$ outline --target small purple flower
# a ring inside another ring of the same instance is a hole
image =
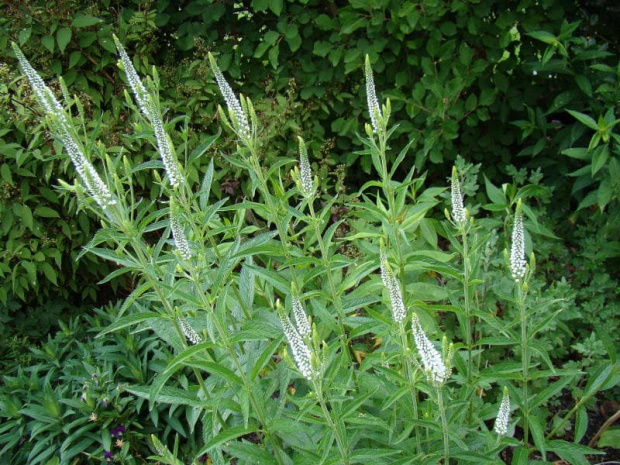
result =
[[[107,398],[103,398],[101,402],[102,407],[106,408],[108,405],[108,400]]]
[[[206,463],[207,455],[205,454],[200,457],[199,456],[198,462],[201,463]]]
[[[86,402],[87,398],[86,394],[84,393],[80,396],[80,400],[83,402]]]
[[[125,427],[122,425],[120,425],[110,431],[110,436],[113,437],[117,437],[121,438],[122,437],[124,432],[125,432]]]
[[[113,457],[113,455],[111,451],[105,451],[104,454],[104,458],[106,462],[106,463],[110,463]]]

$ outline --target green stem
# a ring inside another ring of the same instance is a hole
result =
[[[440,412],[442,424],[443,439],[444,453],[444,465],[449,465],[449,440],[448,427],[446,415],[446,409],[444,405],[443,398],[443,387],[438,387],[438,393],[437,391],[438,401],[438,405]]]
[[[312,199],[309,199],[308,203],[312,221],[322,257],[323,264],[327,277],[330,293],[335,308],[338,315],[338,327],[341,334],[340,340],[341,344],[341,349],[347,358],[347,362],[352,361],[347,339],[346,330],[344,324],[346,318],[340,294],[336,286],[329,261],[329,254],[322,235],[317,217],[314,210]]]
[[[523,444],[526,449],[529,441],[529,401],[528,397],[529,365],[528,335],[527,328],[527,320],[525,300],[526,294],[523,285],[520,281],[517,285],[518,299],[518,304],[520,313],[521,333],[521,347],[522,369],[522,374],[523,378],[522,383],[522,399],[523,429]]]
[[[332,418],[332,414],[328,408],[324,398],[320,381],[314,380],[312,382],[320,406],[330,428],[334,433],[343,465],[350,465],[349,452],[349,448],[347,442],[341,435],[340,425],[337,425],[335,420]]]
[[[417,390],[415,386],[415,378],[412,369],[413,361],[409,355],[409,348],[407,342],[407,338],[403,322],[399,322],[399,331],[401,346],[401,356],[410,390],[411,399],[413,411],[413,420],[416,421],[419,419],[418,406]],[[419,452],[422,450],[421,441],[417,424],[414,426],[413,433],[416,439],[416,448],[415,452]]]

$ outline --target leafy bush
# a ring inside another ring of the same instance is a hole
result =
[[[79,176],[79,183],[64,184],[103,224],[84,251],[119,265],[108,279],[128,274],[136,277],[136,287],[121,306],[113,323],[98,333],[102,339],[131,327],[156,334],[159,351],[139,358],[142,370],[127,362],[136,382],[125,389],[155,408],[185,406],[190,432],[200,422],[201,438],[186,434],[185,425],[168,418],[168,424],[186,439],[173,447],[165,432],[151,439],[159,461],[171,463],[208,456],[213,462],[324,463],[435,463],[449,460],[494,463],[511,448],[513,464],[527,463],[529,457],[545,459],[552,453],[573,464],[587,463],[586,455],[600,452],[580,444],[588,428],[588,406],[596,395],[620,383],[620,366],[612,349],[604,360],[557,368],[549,355],[554,343],[547,335],[565,309],[562,289],[557,300],[543,294],[543,282],[538,281],[533,246],[541,235],[551,236],[527,204],[548,193],[534,172],[528,185],[506,185],[500,190],[485,178],[488,217],[478,216],[461,192],[476,191],[475,166],[453,169],[446,222],[430,218],[428,213],[443,202],[444,188],[424,188],[424,175],[416,177],[413,166],[401,182],[394,179],[410,147],[388,156],[394,129],[390,126],[391,102],[381,105],[375,94],[369,56],[365,65],[367,101],[371,124],[366,124],[361,156],[368,159],[379,179],[366,182],[342,210],[334,210],[334,198],[324,192],[325,203],[317,203],[320,183],[312,174],[313,152],[299,139],[299,160],[282,157],[269,166],[264,163],[259,118],[250,98],[237,97],[211,55],[211,66],[227,107],[219,111],[220,120],[236,138],[238,148],[224,158],[249,174],[249,196],[235,203],[213,197],[214,164],[210,162],[201,182],[188,177],[163,120],[156,78],[143,82],[118,41],[121,62],[141,116],[142,137],[153,139],[162,160],[138,168],[153,169],[161,201],[154,207],[138,200],[132,186],[135,169],[127,156],[81,138],[86,123],[79,98],[66,98],[61,105],[15,46],[15,52],[45,112],[47,125],[65,148]],[[570,411],[554,408],[555,399],[574,384],[581,387]],[[504,246],[509,273],[496,251]],[[143,367],[153,367],[158,374],[151,380]],[[291,354],[281,344],[286,338]]]

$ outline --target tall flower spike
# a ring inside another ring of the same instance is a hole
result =
[[[293,325],[290,320],[285,314],[278,300],[277,304],[279,317],[282,325],[283,331],[288,341],[296,364],[299,370],[306,379],[310,381],[314,378],[315,373],[312,367],[311,356],[311,351],[305,343],[297,330]]]
[[[246,141],[250,139],[252,133],[247,116],[235,94],[223,75],[212,55],[209,53],[208,57],[217,83],[220,91],[226,103],[232,122],[233,128],[241,139]]]
[[[311,333],[311,329],[310,324],[308,318],[299,298],[293,295],[292,300],[293,316],[300,336],[305,337],[309,336]]]
[[[184,335],[191,344],[198,344],[202,342],[202,339],[197,333],[189,324],[184,318],[178,316],[177,320],[182,331]]]
[[[519,282],[525,277],[527,269],[527,264],[525,252],[525,246],[523,218],[521,198],[517,202],[512,235],[512,243],[510,257],[510,266],[512,274],[512,278],[517,282]]]
[[[406,319],[406,311],[399,284],[387,260],[387,256],[383,246],[381,246],[380,259],[381,278],[384,285],[387,288],[389,295],[393,317],[396,323],[400,323]]]
[[[86,158],[82,149],[74,137],[65,110],[49,88],[27,60],[17,45],[13,43],[13,48],[22,70],[34,91],[38,102],[41,106],[49,119],[52,130],[65,148],[76,170],[87,190],[99,206],[103,209],[116,204],[114,197],[93,166]]]
[[[153,118],[154,109],[148,92],[143,84],[123,46],[115,35],[113,35],[114,42],[119,53],[121,64],[139,107],[143,114],[150,120]]]
[[[170,182],[172,186],[176,187],[180,185],[183,179],[176,160],[176,156],[170,139],[165,131],[160,113],[155,104],[153,98],[142,83],[134,67],[132,62],[117,37],[113,35],[120,58],[121,64],[139,107],[143,114],[150,122],[153,127],[154,133],[157,143],[157,148],[163,163]]]
[[[300,159],[299,163],[300,175],[301,193],[307,200],[314,196],[315,190],[313,181],[312,176],[311,169],[308,158],[306,146],[302,138],[298,136],[299,144],[299,153]]]
[[[504,387],[502,400],[499,409],[494,428],[494,431],[499,435],[506,435],[508,431],[508,427],[510,416],[510,402],[509,395],[507,387]]]
[[[466,213],[463,202],[463,198],[460,184],[457,169],[453,166],[452,172],[451,185],[452,216],[455,223],[459,226],[465,224],[466,220]]]
[[[412,328],[414,340],[428,379],[432,384],[441,385],[449,379],[451,370],[446,365],[446,363],[428,338],[421,326],[418,317],[414,315],[412,322]]]
[[[175,245],[180,255],[183,260],[190,260],[192,256],[190,248],[181,223],[180,212],[178,211],[178,207],[175,200],[171,197],[170,202],[170,224]]]
[[[365,56],[365,75],[368,110],[370,115],[372,127],[375,133],[379,133],[381,129],[380,120],[382,118],[381,109],[377,98],[376,93],[372,69],[368,55]]]

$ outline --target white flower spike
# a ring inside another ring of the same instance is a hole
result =
[[[179,186],[182,182],[182,176],[176,160],[176,156],[171,141],[164,128],[160,113],[156,107],[153,98],[142,83],[134,67],[132,62],[117,37],[113,36],[120,58],[121,64],[139,107],[143,114],[150,122],[153,127],[154,133],[157,143],[157,148],[163,163],[171,185],[175,187]]]
[[[383,246],[381,244],[380,259],[381,278],[385,287],[387,288],[389,295],[393,317],[396,323],[400,323],[404,321],[406,317],[406,311],[402,295],[399,284],[387,260],[387,256]]]
[[[74,135],[73,129],[67,117],[65,109],[55,97],[53,93],[30,64],[17,45],[13,43],[13,48],[22,70],[34,91],[38,102],[50,120],[52,130],[60,140],[68,154],[76,170],[87,190],[99,206],[103,209],[116,204],[116,200],[91,163],[86,157],[82,148]]]
[[[379,133],[381,130],[381,126],[380,121],[382,118],[381,110],[376,93],[372,69],[368,55],[365,56],[365,73],[366,89],[368,109],[370,115],[372,128],[375,133]]]
[[[311,169],[308,158],[307,149],[305,143],[301,137],[298,137],[299,143],[299,152],[300,188],[302,194],[307,200],[313,197],[315,193],[314,183],[312,177]]]
[[[527,264],[525,252],[525,244],[523,218],[521,198],[517,202],[512,235],[512,243],[510,255],[510,265],[512,277],[517,283],[522,281],[526,274],[527,270]]]
[[[499,409],[494,428],[494,430],[498,435],[502,436],[507,434],[510,417],[510,402],[509,395],[507,387],[504,387],[502,400]]]
[[[451,187],[452,215],[454,222],[459,226],[465,225],[466,220],[466,211],[464,207],[462,193],[457,170],[454,166],[452,170]]]
[[[442,385],[448,380],[451,374],[451,370],[447,366],[449,360],[444,361],[439,353],[428,338],[421,326],[418,317],[414,314],[412,321],[412,329],[415,344],[429,381],[436,385]]]
[[[245,142],[251,139],[252,132],[248,120],[247,116],[242,107],[234,92],[226,80],[223,74],[219,68],[213,56],[209,53],[208,57],[217,83],[220,91],[226,103],[232,122],[233,128],[241,139]]]
[[[201,343],[202,339],[197,333],[189,324],[184,318],[178,316],[177,320],[182,331],[184,335],[190,343],[195,345]]]
[[[293,325],[288,317],[284,312],[278,300],[277,303],[277,307],[280,320],[282,325],[283,331],[289,343],[293,356],[293,358],[299,370],[306,379],[310,381],[314,378],[316,374],[312,367],[312,359],[311,352],[298,331]]]
[[[192,256],[190,247],[184,232],[181,222],[180,214],[175,200],[171,197],[170,202],[170,224],[175,245],[180,255],[183,260],[190,260]]]

